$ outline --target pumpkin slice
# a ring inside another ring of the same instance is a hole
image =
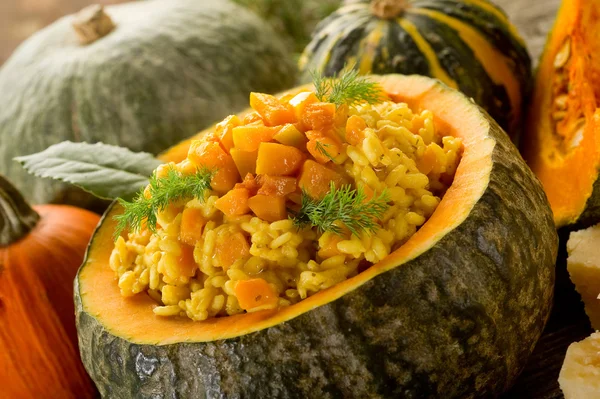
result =
[[[145,294],[123,299],[108,263],[113,246],[114,216],[123,211],[117,203],[110,208],[96,232],[76,281],[77,318],[83,361],[103,396],[128,397],[132,391],[149,398],[157,392],[182,397],[218,396],[259,398],[274,397],[331,397],[366,398],[376,393],[382,397],[494,397],[509,387],[523,367],[543,329],[551,307],[557,239],[548,202],[539,183],[498,125],[465,96],[427,77],[393,75],[379,78],[386,93],[395,101],[406,101],[412,109],[430,109],[440,129],[463,140],[464,151],[453,183],[428,221],[403,245],[381,261],[357,275],[290,306],[194,322],[184,318],[160,318],[151,311],[157,303]]]
[[[537,76],[535,90],[528,120],[527,134],[524,138],[523,147],[524,156],[532,169],[541,180],[553,210],[557,227],[576,224],[581,227],[586,227],[600,220],[600,183],[599,179],[600,157],[600,112],[598,108],[600,100],[600,42],[596,39],[600,33],[600,8],[596,1],[575,0],[563,2],[553,30],[550,34]]]

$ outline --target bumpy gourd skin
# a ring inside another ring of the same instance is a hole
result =
[[[41,151],[64,140],[94,142],[125,146],[133,150],[157,153],[193,134],[225,116],[246,106],[250,91],[277,92],[293,85],[296,67],[272,29],[249,11],[226,0],[154,0],[105,7],[117,27],[106,36],[86,46],[78,44],[72,25],[72,16],[65,17],[35,35],[20,46],[0,70],[0,171],[12,180],[28,199],[35,203],[53,202],[87,206],[92,197],[71,186],[30,176],[13,158]]]
[[[144,398],[167,397],[192,398],[435,398],[459,398],[492,397],[506,390],[513,383],[542,332],[551,308],[558,240],[549,205],[539,182],[527,167],[506,135],[486,113],[490,126],[489,136],[496,141],[490,182],[485,192],[462,224],[417,258],[377,276],[345,296],[276,326],[236,338],[211,342],[183,343],[162,346],[138,345],[112,335],[83,309],[76,281],[76,310],[83,360],[104,398]]]
[[[453,85],[486,109],[516,142],[521,130],[524,104],[531,90],[531,60],[523,41],[504,13],[496,6],[486,1],[467,2],[454,0],[418,0],[396,1],[407,4],[399,15],[385,19],[377,18],[371,11],[372,0],[350,0],[318,25],[300,60],[303,82],[311,81],[311,71],[318,70],[326,76],[332,76],[342,70],[347,63],[355,62],[362,73],[385,74],[417,74],[437,78],[449,85]],[[479,40],[471,42],[467,40],[474,31]],[[486,53],[483,49],[488,47],[492,50]]]

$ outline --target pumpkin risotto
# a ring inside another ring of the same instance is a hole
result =
[[[174,202],[156,214],[156,229],[146,227],[118,237],[110,261],[123,297],[146,293],[156,301],[155,314],[161,316],[179,316],[197,320],[287,306],[347,279],[384,258],[411,237],[433,212],[452,180],[459,162],[462,145],[460,139],[437,133],[430,110],[411,110],[406,104],[387,101],[374,105],[364,103],[350,106],[322,102],[310,91],[291,96],[277,97],[252,92],[250,102],[254,111],[243,118],[231,116],[216,126],[215,130],[192,143],[186,161],[163,165],[154,172],[158,179],[173,171],[183,175],[195,173],[200,166],[212,169],[210,188],[201,197]],[[376,216],[365,218],[377,228],[356,230],[337,219],[330,230],[314,224],[298,224],[294,217],[307,199],[315,201],[344,188],[366,205],[378,199],[385,205]]]

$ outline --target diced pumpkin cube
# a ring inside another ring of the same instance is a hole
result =
[[[301,132],[298,129],[295,125],[291,124],[285,124],[281,129],[273,138],[280,143],[286,145],[295,147],[303,151],[306,147],[307,139],[305,135]]]
[[[250,246],[246,237],[240,232],[235,232],[237,233],[219,236],[215,246],[215,254],[221,267],[225,269],[229,268],[237,259],[241,259],[249,256]]]
[[[343,254],[337,249],[337,244],[342,241],[347,239],[346,237],[329,232],[325,232],[319,239],[319,245],[318,256],[324,259],[332,257],[338,255]]]
[[[305,91],[307,92],[302,92],[298,94],[289,100],[289,104],[293,107],[296,118],[300,120],[303,114],[306,107],[311,104],[319,102],[319,100],[314,93],[310,91]]]
[[[289,104],[289,101],[295,97],[296,95],[297,94],[290,93],[282,95],[278,99],[279,101],[284,104]]]
[[[323,197],[330,190],[330,182],[333,182],[336,187],[339,187],[347,183],[341,174],[318,163],[312,160],[306,160],[303,165],[301,171],[298,181],[298,186],[303,189],[313,198],[318,199]]]
[[[256,164],[258,155],[258,151],[244,151],[237,148],[233,148],[229,151],[234,161],[240,176],[245,176],[250,173],[250,174],[254,174],[256,170]]]
[[[245,125],[256,122],[263,122],[261,117],[258,113],[254,111],[247,114],[243,117],[242,124]]]
[[[190,175],[195,173],[197,169],[197,168],[190,160],[186,158],[186,159],[180,162],[176,165],[176,169],[181,173],[185,175]]]
[[[244,188],[234,188],[228,192],[220,198],[215,202],[215,207],[221,211],[228,216],[238,216],[243,215],[249,212],[250,210],[248,206],[248,200],[250,196],[248,190]]]
[[[276,143],[261,143],[258,151],[258,155],[256,167],[256,174],[265,174],[277,176],[286,175],[292,175],[298,171],[305,157],[303,153],[299,150],[297,148]]]
[[[243,188],[247,190],[250,194],[250,196],[254,196],[260,188],[260,185],[258,181],[259,177],[249,173],[244,177],[244,179],[241,183],[237,183],[234,188]]]
[[[241,125],[241,121],[239,119],[236,115],[230,115],[224,120],[216,125],[215,133],[219,140],[222,146],[228,151],[230,151],[234,144],[233,141],[233,128]]]
[[[257,279],[242,280],[238,281],[234,289],[239,304],[242,309],[249,311],[254,311],[268,309],[273,309],[277,307],[279,300],[277,292],[262,278],[255,278]]]
[[[259,113],[267,126],[276,126],[288,123],[294,123],[296,119],[293,108],[282,103],[274,96],[266,94],[252,92],[250,95],[250,105],[255,111]]]
[[[235,185],[239,178],[239,174],[236,166],[231,157],[229,156],[228,162],[222,167],[218,169],[213,176],[211,180],[211,188],[215,191],[221,194],[225,193],[232,189]]]
[[[277,197],[262,195],[255,195],[248,200],[248,204],[250,208],[254,213],[259,218],[269,222],[273,222],[287,218],[287,213],[285,205],[285,197]]]
[[[296,178],[283,176],[278,176],[260,175],[260,182],[261,186],[257,193],[261,195],[273,196],[278,197],[284,197],[289,194],[295,192],[297,187],[297,182]]]
[[[215,171],[211,183],[212,189],[220,193],[228,192],[235,184],[239,178],[239,174],[235,163],[230,155],[226,153],[219,143],[211,141],[205,142],[201,140],[196,140],[191,143],[187,158],[197,167],[206,167],[211,170]]]
[[[233,128],[233,139],[235,148],[244,151],[254,151],[258,150],[259,146],[262,142],[268,142],[273,140],[274,135],[278,133],[279,129],[278,127],[271,127],[255,124],[251,125],[241,126]]]
[[[175,267],[177,267],[179,271],[175,274],[182,277],[194,277],[195,273],[198,266],[195,261],[193,253],[194,251],[194,246],[183,244],[181,247],[181,254]]]
[[[196,167],[200,167],[204,166],[210,169],[215,169],[220,168],[227,164],[228,158],[231,158],[218,143],[219,142],[199,140],[194,140],[191,144],[188,153],[188,158]]]
[[[197,208],[185,208],[182,213],[179,237],[180,241],[188,245],[193,246],[201,239],[204,226],[206,224],[206,220],[202,214],[201,210]]]
[[[324,164],[336,158],[340,153],[340,151],[336,141],[328,137],[322,137],[318,139],[313,139],[309,141],[307,145],[307,149],[317,162]]]
[[[300,205],[302,204],[302,196],[301,192],[297,191],[292,193],[291,193],[286,196],[287,199],[295,204]]]
[[[360,144],[364,140],[364,135],[363,131],[367,127],[366,123],[362,117],[356,115],[352,115],[348,120],[345,128],[346,134],[346,140],[350,145],[356,146]]]
[[[331,129],[334,123],[336,108],[334,103],[316,102],[306,106],[301,118],[302,125],[307,128],[313,130],[325,131]]]

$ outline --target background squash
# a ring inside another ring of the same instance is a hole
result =
[[[518,133],[522,119],[522,108],[529,91],[531,76],[531,62],[524,43],[514,27],[502,11],[487,0],[468,1],[446,0],[349,0],[341,8],[318,25],[311,42],[306,48],[300,60],[303,81],[310,81],[310,71],[318,71],[329,77],[338,72],[348,63],[355,63],[361,73],[384,74],[388,73],[417,74],[434,77],[451,87],[459,89],[488,111],[494,118],[514,139]]]
[[[289,42],[288,47],[295,53],[301,53],[310,40],[310,34],[318,22],[333,12],[339,7],[341,0],[234,0],[234,2],[247,7],[254,11],[270,23],[278,34],[285,36],[285,40]]]
[[[6,174],[32,202],[57,202],[85,205],[90,197],[69,186],[34,178],[29,175],[11,158],[40,151],[63,140],[97,142],[125,146],[137,151],[158,152],[245,105],[250,91],[275,92],[291,86],[295,76],[293,61],[271,28],[251,12],[226,0],[150,0],[106,7],[104,16],[97,8],[77,17],[67,16],[34,35],[20,46],[0,71],[0,172]],[[80,39],[90,42],[85,45],[80,43]]]
[[[49,398],[82,399],[94,397],[95,390],[81,363],[78,353],[73,301],[73,280],[84,256],[88,241],[100,218],[95,214],[85,210],[63,205],[41,205],[31,209],[19,192],[0,174],[0,326],[0,376],[2,396],[8,398]]]
[[[465,148],[454,181],[430,220],[404,245],[388,257],[357,276],[279,311],[264,311],[197,322],[156,317],[151,310],[157,304],[145,294],[123,299],[108,263],[113,246],[114,216],[122,211],[116,204],[106,213],[91,242],[87,258],[76,279],[77,323],[83,362],[103,395],[110,397],[128,397],[134,393],[143,399],[157,395],[185,397],[299,397],[332,398],[435,397],[454,398],[491,397],[511,387],[542,331],[550,311],[558,240],[547,201],[540,185],[505,134],[491,118],[465,96],[425,77],[391,75],[380,79],[385,91],[396,101],[406,101],[413,109],[431,109],[437,122],[451,134],[463,138]],[[163,155],[163,159],[187,153],[186,143]]]
[[[527,133],[523,141],[523,151],[525,159],[541,181],[551,204],[557,226],[587,227],[600,221],[600,43],[597,39],[600,34],[600,7],[597,2],[584,0],[564,1],[557,17],[554,28],[550,34],[537,74],[533,99],[528,118]]]

